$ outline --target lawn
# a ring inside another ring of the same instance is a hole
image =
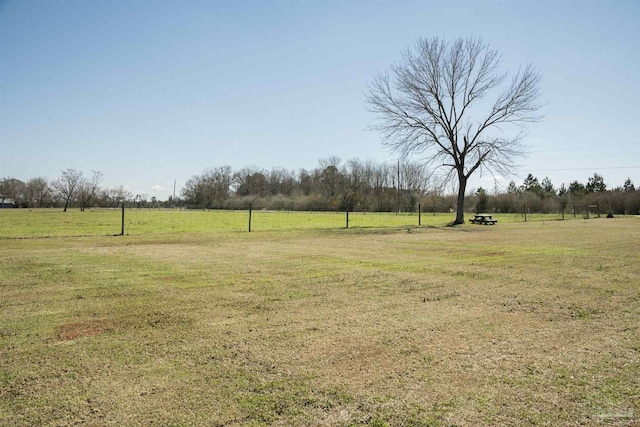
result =
[[[503,220],[495,226],[446,227],[444,215],[423,226],[344,226],[341,214],[319,214],[337,222],[326,227],[259,228],[257,233],[245,233],[244,222],[220,230],[196,220],[182,221],[185,230],[169,232],[140,216],[129,235],[113,237],[120,229],[91,237],[35,238],[39,224],[23,225],[24,219],[5,216],[1,219],[30,238],[12,238],[6,227],[0,229],[0,274],[0,425],[24,426],[103,425],[314,425],[318,426],[561,425],[636,425],[640,420],[640,218],[521,222]]]
[[[75,209],[64,212],[59,209],[6,209],[0,211],[0,238],[65,237],[106,236],[121,234],[122,228],[122,209],[98,209],[81,212]],[[125,212],[125,235],[204,233],[237,232],[249,232],[249,211],[211,210],[193,210],[135,209],[127,208]],[[280,230],[340,229],[347,227],[346,212],[298,212],[257,210],[251,213],[251,231]],[[419,217],[417,213],[349,213],[349,227],[357,228],[414,226],[446,223],[455,217],[451,214],[424,214]]]
[[[248,232],[251,218],[251,231],[280,230],[322,230],[347,228],[347,217],[345,212],[318,212],[272,211],[260,210],[251,212],[247,211],[212,210],[144,209],[126,208],[124,226],[126,235],[239,232]],[[1,209],[0,214],[0,238],[69,237],[110,236],[122,234],[122,209],[90,209],[82,212],[74,208],[65,213],[60,209]],[[455,214],[447,213],[376,213],[350,212],[348,219],[348,228],[388,228],[426,226],[439,226],[450,222],[455,218]],[[494,214],[500,223],[525,222],[525,217],[521,214]],[[554,214],[528,214],[526,220],[531,222],[560,220],[562,216]],[[577,219],[570,215],[565,215],[567,220]]]

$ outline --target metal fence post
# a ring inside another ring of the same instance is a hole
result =
[[[119,235],[124,236],[125,234],[125,203],[124,198],[122,202],[122,206],[121,225],[121,234]]]

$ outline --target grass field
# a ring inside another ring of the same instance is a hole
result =
[[[497,226],[444,227],[451,217],[437,216],[424,227],[361,226],[344,229],[344,217],[336,215],[336,227],[297,226],[246,233],[243,223],[220,230],[199,220],[179,221],[185,229],[170,232],[147,217],[132,218],[130,236],[112,237],[120,228],[92,237],[35,238],[60,236],[30,217],[0,212],[0,389],[0,426],[120,425],[189,425],[222,426],[244,425],[379,426],[600,425],[633,426],[640,422],[640,218],[520,222],[503,217]],[[87,212],[66,217],[72,231],[77,217],[89,224],[100,215]]]
[[[122,233],[122,213],[120,209],[104,209],[88,210],[84,212],[74,209],[64,212],[60,209],[0,209],[0,238],[66,237],[111,236]],[[136,209],[127,208],[125,212],[125,235],[239,232],[247,232],[249,227],[249,211],[243,211]],[[285,230],[322,230],[347,228],[346,214],[342,212],[307,212],[263,211],[252,211],[251,220],[252,231]],[[383,228],[427,226],[440,226],[455,219],[455,214],[431,213],[400,213],[349,213],[349,228]],[[501,222],[524,222],[524,216],[520,214],[498,214],[494,216]],[[546,215],[535,214],[527,216],[528,221],[544,221],[561,219],[560,215]],[[567,220],[573,217],[567,215]]]

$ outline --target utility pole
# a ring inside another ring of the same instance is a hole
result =
[[[176,179],[174,179],[173,193],[172,204],[172,209],[176,208],[175,207],[175,199],[176,183]]]

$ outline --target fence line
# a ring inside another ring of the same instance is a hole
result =
[[[247,210],[240,211],[218,210],[189,210],[128,207],[124,209],[118,208],[90,209],[83,212],[74,209],[65,213],[58,209],[0,209],[0,238],[60,237],[171,234],[289,230],[376,228],[394,228],[428,226],[443,226],[454,220],[455,213],[424,213],[420,211],[412,213],[346,212],[326,212]],[[589,217],[589,210],[596,212],[590,207],[585,207],[586,212],[581,214],[578,206],[573,212],[550,214],[526,213],[526,209],[519,213],[493,214],[499,224],[514,222],[593,218],[598,217],[592,213]]]

